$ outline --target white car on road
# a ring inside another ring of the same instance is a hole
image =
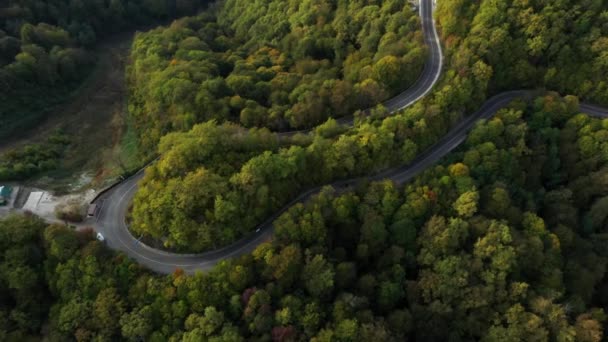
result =
[[[96,235],[96,239],[101,242],[104,242],[105,241],[105,237],[100,233],[98,232]]]

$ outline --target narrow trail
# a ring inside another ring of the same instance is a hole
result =
[[[99,231],[103,233],[110,247],[122,251],[148,268],[157,272],[168,274],[179,268],[188,273],[209,270],[222,260],[250,253],[261,243],[270,239],[274,231],[273,222],[294,204],[305,201],[320,191],[322,187],[311,189],[299,195],[258,226],[256,231],[227,247],[201,254],[183,254],[171,253],[149,247],[142,243],[131,234],[125,222],[128,207],[137,190],[138,181],[143,177],[143,169],[137,174],[126,180],[99,198],[96,203],[101,207],[94,226]],[[375,175],[327,184],[339,190],[351,187],[362,179],[373,180],[390,179],[400,184],[406,182],[441,159],[465,140],[468,132],[478,120],[488,118],[517,98],[533,98],[536,92],[528,90],[516,90],[502,93],[487,100],[479,110],[456,125],[437,143],[425,151],[407,166],[392,168]],[[429,55],[422,74],[416,83],[409,89],[384,104],[390,113],[394,113],[415,103],[429,93],[440,77],[443,64],[443,57],[440,42],[433,17],[433,0],[421,0],[420,12],[425,42],[429,49]],[[608,117],[608,109],[582,103],[581,110],[589,114],[600,117]],[[353,125],[353,118],[339,120],[343,124]],[[290,135],[298,132],[285,132],[280,135]]]

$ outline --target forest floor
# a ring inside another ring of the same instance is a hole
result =
[[[126,121],[127,117],[125,70],[134,33],[133,31],[116,35],[104,40],[96,49],[97,66],[89,77],[68,102],[58,107],[47,119],[34,128],[24,132],[18,137],[0,146],[0,152],[26,144],[43,142],[51,133],[60,128],[69,136],[70,144],[58,169],[28,182],[29,185],[62,193],[77,191],[87,188],[99,188],[128,169],[137,166],[137,148],[134,135]]]

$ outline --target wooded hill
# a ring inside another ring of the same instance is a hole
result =
[[[76,233],[62,226],[46,226],[39,220],[14,217],[0,221],[0,287],[0,338],[17,341],[39,333],[42,322],[49,320],[46,334],[50,341],[80,340],[215,341],[435,341],[458,340],[502,341],[506,340],[600,342],[605,334],[608,283],[605,278],[608,253],[606,246],[608,179],[608,122],[577,114],[575,101],[548,95],[531,103],[518,103],[489,121],[478,124],[461,148],[402,188],[387,181],[362,185],[355,191],[338,195],[329,187],[307,203],[296,205],[276,220],[274,241],[260,245],[251,255],[220,263],[211,273],[190,276],[178,271],[169,276],[151,275],[120,254],[111,253],[86,233]]]
[[[553,82],[540,75],[552,69],[564,70],[564,78],[580,61],[576,57],[567,61],[550,54],[549,47],[536,51],[529,47],[516,49],[514,45],[546,38],[539,33],[517,29],[523,25],[513,20],[535,12],[548,16],[555,11],[564,12],[564,6],[543,6],[542,2],[529,2],[527,7],[520,3],[500,2],[504,11],[497,11],[487,1],[472,7],[462,3],[460,8],[440,1],[438,20],[445,36],[447,64],[443,80],[424,102],[386,119],[381,108],[369,118],[359,121],[357,126],[346,132],[331,120],[320,127],[312,137],[298,137],[281,145],[272,136],[258,130],[247,133],[230,125],[210,122],[196,126],[188,132],[169,134],[162,139],[158,150],[163,156],[158,164],[148,169],[134,202],[132,229],[137,233],[164,240],[167,247],[183,251],[203,251],[225,245],[254,230],[257,225],[297,195],[309,188],[341,179],[370,174],[391,166],[406,164],[419,153],[439,140],[451,126],[478,108],[488,96],[504,89],[543,86],[561,88],[560,82]],[[584,22],[589,17],[598,17],[580,32],[570,30],[570,24],[555,27],[565,37],[551,47],[569,50],[569,46],[590,47],[608,36],[599,5],[585,2],[574,7],[573,23]],[[150,124],[157,125],[146,116],[157,111],[152,106],[140,112],[135,108],[134,117],[146,112],[142,144],[148,146],[163,130],[150,129]],[[604,81],[584,65],[578,75],[580,83],[590,83],[600,90]],[[570,87],[588,99],[602,101],[601,94]],[[172,107],[182,114],[191,112],[181,107],[192,102],[185,100]],[[219,113],[214,106],[194,106],[198,110],[207,113]],[[177,80],[187,73],[173,73],[176,84],[187,84]],[[453,24],[458,17],[465,18],[462,27]],[[511,47],[510,54],[500,45],[502,40]],[[158,114],[163,120],[174,116]],[[601,63],[597,62],[594,70],[601,70]],[[509,18],[504,17],[506,12],[514,14]],[[372,63],[359,69],[372,68]],[[334,113],[328,104],[325,110]],[[143,36],[136,44],[147,40]],[[536,58],[537,53],[548,57]],[[195,92],[183,91],[191,96]],[[594,60],[602,59],[600,53]]]
[[[375,1],[261,1],[226,0],[218,3],[214,8],[196,17],[180,19],[169,26],[138,35],[133,45],[132,64],[129,74],[131,89],[130,110],[138,132],[143,150],[152,154],[161,136],[173,131],[187,131],[195,124],[210,120],[238,122],[245,127],[268,127],[274,130],[299,129],[318,125],[330,117],[338,117],[375,105],[411,85],[419,76],[426,58],[418,15],[406,0]]]

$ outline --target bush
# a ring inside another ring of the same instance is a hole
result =
[[[86,207],[81,201],[75,199],[61,204],[57,205],[55,209],[55,213],[57,218],[65,221],[74,222],[81,222],[84,220]]]
[[[44,144],[28,144],[18,149],[10,150],[5,153],[0,155],[0,181],[13,180],[23,180],[45,171],[56,169],[59,165],[59,160],[62,156],[66,147],[69,145],[69,137],[60,131],[57,131],[50,136]]]

